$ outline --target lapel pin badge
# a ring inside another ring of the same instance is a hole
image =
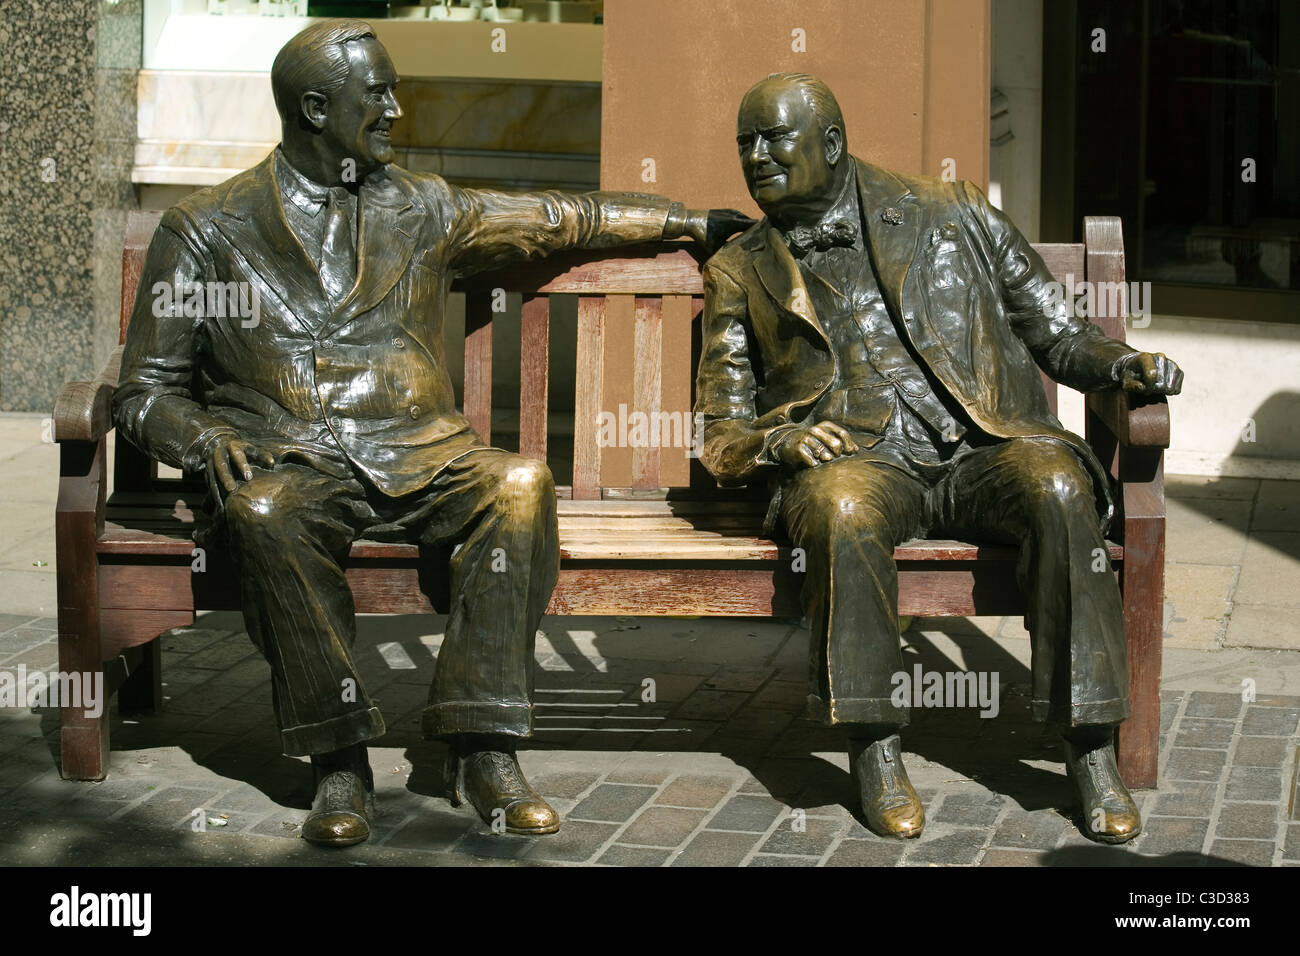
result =
[[[894,225],[899,225],[903,224],[903,216],[902,212],[899,208],[891,206],[882,211],[881,217],[884,222]]]

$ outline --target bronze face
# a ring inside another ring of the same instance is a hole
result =
[[[347,82],[322,102],[320,97],[307,106],[311,120],[318,125],[326,147],[340,159],[353,158],[356,162],[357,179],[393,160],[390,128],[403,114],[393,91],[399,80],[394,67],[382,45],[372,37],[345,44],[350,66]]]
[[[778,219],[796,219],[800,211],[807,209],[817,215],[834,194],[835,167],[842,154],[843,141],[842,130],[823,128],[797,85],[775,81],[766,81],[753,88],[743,101],[737,119],[737,145],[743,172],[751,195],[766,214]]]

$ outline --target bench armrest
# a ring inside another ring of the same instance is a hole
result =
[[[54,408],[54,438],[55,442],[78,441],[98,441],[112,429],[112,396],[117,383],[122,355],[122,346],[115,348],[106,365],[97,378],[90,382],[76,381],[66,383],[59,392]]]
[[[1086,399],[1089,408],[1100,422],[1112,433],[1121,446],[1147,448],[1168,448],[1170,441],[1170,422],[1167,400],[1163,396],[1153,399],[1136,399],[1128,393],[1121,391],[1090,393]]]

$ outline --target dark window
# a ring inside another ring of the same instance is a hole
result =
[[[1078,216],[1108,214],[1123,216],[1130,278],[1146,281],[1253,289],[1300,290],[1300,3],[1284,0],[1081,0],[1045,6],[1044,237],[1078,239]],[[1071,187],[1051,200],[1048,192],[1064,180]]]

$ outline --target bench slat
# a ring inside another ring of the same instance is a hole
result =
[[[575,381],[574,464],[572,498],[581,500],[600,499],[600,448],[597,442],[597,420],[603,396],[603,360],[605,325],[605,298],[585,296],[578,300]]]
[[[655,415],[661,410],[663,322],[662,299],[654,297],[636,297],[634,308],[634,348],[637,359],[634,370],[634,395],[631,410],[647,415],[650,422],[656,421]],[[660,487],[660,449],[657,443],[640,443],[632,449],[632,486],[641,489]]]
[[[545,462],[547,457],[547,418],[549,398],[549,295],[526,295],[523,301],[521,319],[519,452],[522,456]]]

